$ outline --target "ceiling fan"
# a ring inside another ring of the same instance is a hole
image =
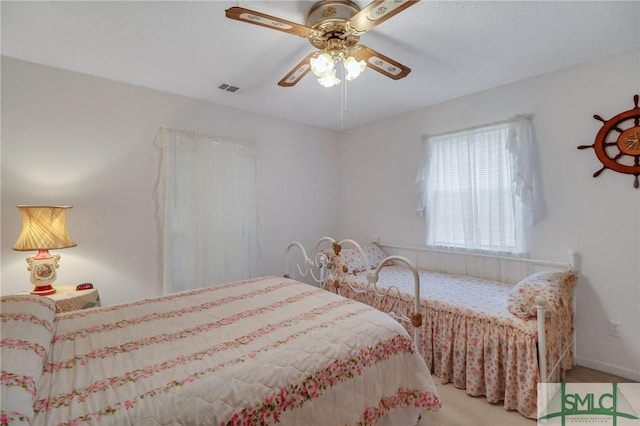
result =
[[[359,43],[360,36],[371,29],[414,4],[420,0],[375,0],[361,10],[352,0],[322,0],[312,6],[307,16],[306,26],[241,7],[232,7],[226,10],[226,17],[232,19],[273,29],[306,38],[318,50],[309,54],[278,82],[278,86],[291,87],[298,83],[310,70],[318,77],[318,81],[325,87],[330,87],[341,82],[336,76],[335,64],[341,62],[346,73],[346,80],[353,80],[367,67],[395,80],[403,78],[411,72],[410,68]]]

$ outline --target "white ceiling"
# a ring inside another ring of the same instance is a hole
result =
[[[236,5],[303,24],[312,1],[244,1],[187,1],[24,2],[1,1],[1,46],[3,55],[106,78],[331,129],[347,129],[454,98],[615,53],[640,47],[640,1],[497,1],[421,1],[361,36],[361,43],[410,67],[413,71],[405,78],[396,82],[370,69],[347,86],[346,99],[340,87],[322,88],[310,73],[293,88],[280,88],[276,83],[313,49],[306,39],[225,18],[225,9]],[[217,88],[223,82],[241,89],[234,94]],[[355,1],[362,8],[370,1]]]

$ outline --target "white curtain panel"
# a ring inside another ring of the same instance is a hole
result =
[[[165,294],[248,278],[255,276],[259,251],[259,220],[256,187],[257,153],[256,143],[252,141],[233,140],[209,136],[187,131],[161,128],[155,142],[162,156],[156,196],[157,206],[157,218],[161,232],[163,265],[163,287]]]
[[[423,163],[417,176],[418,214],[426,217],[427,233],[426,245],[433,246],[521,254],[526,252],[528,244],[528,228],[535,222],[537,210],[536,171],[533,130],[530,116],[517,116],[507,121],[441,135],[423,138]]]

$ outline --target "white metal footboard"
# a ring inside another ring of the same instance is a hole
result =
[[[296,271],[301,277],[308,277],[317,283],[322,285],[326,279],[326,274],[329,273],[327,256],[321,250],[323,243],[327,243],[331,245],[335,243],[334,239],[330,237],[324,237],[317,241],[313,249],[311,257],[301,243],[293,241],[289,244],[285,251],[285,272],[284,276],[287,278],[295,278]],[[300,263],[291,261],[291,257],[296,248],[299,249],[302,256],[302,266]]]
[[[336,256],[345,244],[351,245],[358,251],[365,266],[368,285],[364,288],[357,288],[348,283],[352,290],[358,293],[366,292],[373,287],[374,294],[381,298],[396,297],[398,302],[401,297],[400,290],[395,287],[381,288],[377,286],[379,271],[385,264],[398,261],[407,265],[410,269],[414,279],[415,289],[414,312],[409,316],[393,311],[397,303],[392,304],[392,309],[388,314],[399,321],[410,322],[413,327],[413,338],[415,347],[420,351],[419,331],[422,324],[422,315],[420,307],[420,281],[416,266],[412,261],[403,256],[395,255],[389,256],[382,260],[376,268],[372,269],[363,249],[356,241],[349,239],[338,241],[330,237],[322,237],[315,245],[310,257],[300,242],[293,242],[289,244],[285,252],[285,277],[294,279],[296,272],[303,277],[308,277],[325,288],[332,276],[339,273],[333,266],[330,259],[324,252],[323,246],[328,243]],[[290,257],[295,248],[299,249],[302,256],[302,265],[297,262],[291,262]],[[339,279],[334,280],[336,293],[339,293]],[[390,292],[395,294],[390,296]]]

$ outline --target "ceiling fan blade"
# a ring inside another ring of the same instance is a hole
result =
[[[310,68],[310,58],[317,52],[315,51],[309,54],[301,61],[283,78],[277,84],[282,87],[291,87],[295,85],[309,72]]]
[[[411,69],[388,57],[363,45],[356,45],[351,51],[352,55],[358,60],[364,60],[369,68],[379,72],[388,77],[395,80],[398,80],[405,77],[410,73]]]
[[[236,20],[261,26],[304,37],[308,37],[314,30],[309,27],[265,14],[240,7],[231,7],[225,11],[226,17]]]
[[[361,10],[349,20],[349,26],[358,34],[366,32],[400,12],[417,3],[420,0],[375,0]]]

